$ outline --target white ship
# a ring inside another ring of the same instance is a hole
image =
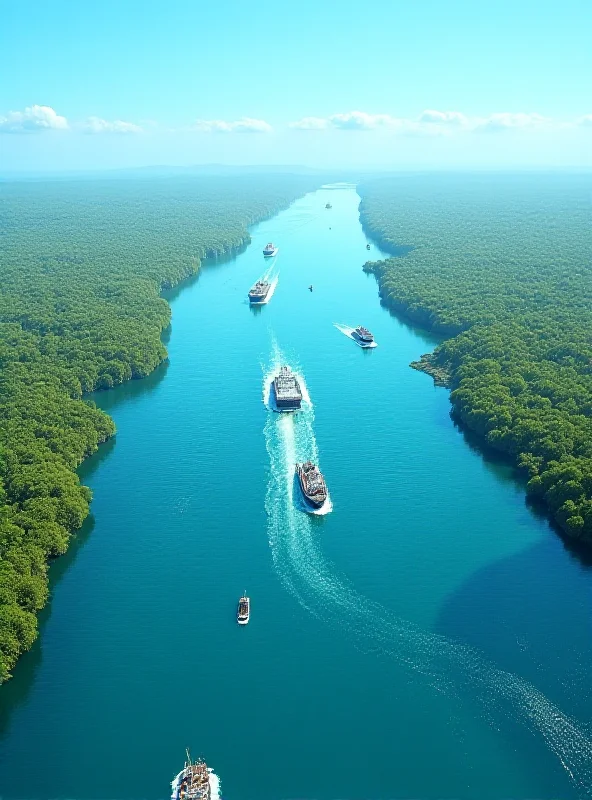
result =
[[[275,256],[278,252],[279,248],[270,241],[263,250],[263,255],[266,257],[270,257]]]
[[[180,771],[172,782],[172,789],[171,800],[211,800],[212,796],[212,782],[213,770],[207,767],[206,763],[201,758],[196,761],[192,761],[188,750],[186,752],[186,760],[184,768]]]

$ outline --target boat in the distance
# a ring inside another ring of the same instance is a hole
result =
[[[313,508],[318,509],[322,507],[327,498],[327,487],[323,476],[318,467],[308,460],[307,462],[296,464],[296,474],[298,478],[302,493],[305,499]]]
[[[272,286],[269,282],[262,280],[258,280],[250,290],[248,294],[248,297],[251,304],[260,304],[265,302]]]
[[[275,404],[278,411],[294,411],[301,408],[302,396],[300,385],[296,377],[291,371],[288,366],[282,366],[277,376],[274,377],[272,385],[275,397]]]
[[[331,203],[327,203],[325,207],[326,209],[330,209],[332,208],[332,204]]]
[[[239,625],[247,625],[250,619],[250,598],[245,593],[239,600],[237,614],[237,621]]]
[[[186,760],[184,768],[178,774],[172,782],[172,789],[171,800],[211,800],[212,793],[210,777],[213,772],[201,758],[196,761],[192,761],[188,751],[186,751]]]
[[[308,287],[310,292],[314,291],[313,290],[313,286],[312,284]]]
[[[366,249],[368,250],[372,249],[371,248],[370,244],[368,243],[367,242]]]
[[[359,326],[353,330],[352,335],[362,346],[371,346],[374,342],[374,336],[368,329],[363,326]]]
[[[270,242],[263,248],[263,255],[266,257],[271,257],[276,255],[279,249],[278,247],[271,242]]]

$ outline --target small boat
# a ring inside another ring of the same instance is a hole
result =
[[[329,203],[327,203],[325,207],[327,209],[331,209],[332,207],[333,206]]]
[[[272,242],[269,242],[263,250],[263,255],[266,257],[271,257],[276,255],[279,249],[279,248],[275,246]]]
[[[271,287],[270,283],[259,279],[250,290],[248,294],[248,297],[251,304],[261,304],[265,302],[269,293]]]
[[[177,774],[171,785],[172,789],[171,800],[211,800],[211,786],[210,777],[213,772],[206,764],[203,760],[192,761],[188,751],[186,751],[187,759],[183,770]]]
[[[368,250],[372,249],[371,248],[370,244],[368,243],[367,242],[366,249]]]
[[[288,411],[294,411],[301,408],[302,397],[302,393],[300,385],[296,377],[287,366],[282,366],[278,374],[273,380],[272,384],[275,397],[275,401],[276,409],[281,412]]]
[[[327,498],[327,488],[323,476],[317,466],[308,461],[301,464],[297,464],[295,469],[303,496],[308,503],[316,509],[321,508]]]
[[[358,326],[352,333],[352,335],[363,346],[367,346],[371,345],[374,341],[374,337],[372,333],[366,328],[362,326]]]
[[[313,290],[313,286],[312,284],[308,287],[310,292],[314,291]]]
[[[239,600],[237,614],[237,621],[239,625],[245,625],[249,623],[250,617],[250,598],[244,594]]]

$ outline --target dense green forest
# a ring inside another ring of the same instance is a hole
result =
[[[248,226],[285,208],[298,196],[317,187],[319,181],[309,177],[278,175],[273,176],[189,178],[0,184],[0,682],[6,679],[18,656],[32,645],[37,631],[36,613],[48,598],[47,560],[65,552],[72,532],[80,527],[89,511],[90,491],[80,484],[75,471],[82,461],[115,431],[112,419],[82,398],[84,393],[148,375],[167,355],[160,335],[170,322],[170,307],[158,294],[196,272],[202,257],[226,253],[249,241]]]
[[[365,269],[376,274],[384,303],[418,323],[448,337],[424,362],[428,371],[449,375],[453,413],[494,447],[511,455],[527,474],[529,494],[546,502],[554,518],[569,535],[592,542],[592,175],[563,175],[505,176],[415,176],[370,181],[360,187],[362,224],[390,252],[397,253],[403,244],[414,248],[406,255],[366,265]]]

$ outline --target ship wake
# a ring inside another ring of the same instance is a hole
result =
[[[364,597],[324,559],[319,547],[318,522],[295,508],[294,462],[308,458],[317,461],[318,451],[313,427],[314,409],[311,403],[298,415],[269,415],[263,432],[270,461],[270,473],[265,502],[268,521],[268,539],[275,569],[284,586],[309,613],[348,635],[357,648],[365,652],[390,657],[406,669],[410,680],[417,681],[461,700],[468,697],[477,703],[486,719],[497,729],[504,720],[522,724],[532,733],[540,736],[559,761],[582,797],[592,797],[592,741],[578,722],[565,714],[529,682],[516,675],[497,668],[472,647],[421,629],[412,623],[397,617],[388,609]],[[277,347],[271,361],[282,359]]]
[[[364,349],[371,349],[377,346],[377,342],[372,342],[367,344],[363,344],[353,335],[355,327],[350,326],[340,323],[333,323],[335,328],[341,332],[346,336],[351,339],[359,346]]]

